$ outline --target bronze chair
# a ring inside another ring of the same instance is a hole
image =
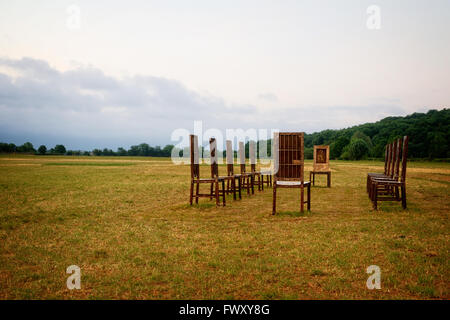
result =
[[[276,214],[276,194],[278,188],[300,188],[300,212],[304,212],[304,203],[307,203],[307,210],[309,211],[311,207],[311,185],[310,181],[304,181],[304,133],[296,132],[282,132],[274,134],[274,152],[275,172],[273,184],[273,208],[272,215]],[[304,202],[304,188],[307,187],[307,200]]]
[[[216,159],[215,154],[215,148],[214,150],[214,154],[211,150],[211,171],[212,175],[211,178],[200,178],[199,154],[198,141],[198,137],[195,135],[190,135],[190,157],[191,159],[190,164],[191,172],[190,195],[190,205],[194,204],[193,203],[193,199],[195,198],[195,203],[198,204],[198,199],[201,197],[207,197],[211,199],[215,197],[216,205],[219,206],[220,204],[220,194],[223,198],[223,205],[225,206],[226,201],[225,198],[225,179],[214,173],[218,173],[218,169],[215,169],[213,164],[215,163],[215,167],[217,167]],[[200,193],[200,184],[210,184],[210,193]],[[222,184],[222,192],[220,191],[219,186],[219,182],[223,183]]]
[[[245,147],[243,142],[239,142],[239,150],[238,148],[239,158],[240,169],[241,179],[241,188],[247,190],[247,194],[250,194],[250,189],[252,194],[254,194],[254,174],[250,172],[246,172],[246,164],[245,151]]]
[[[228,194],[232,192],[233,192],[233,199],[236,200],[236,191],[238,191],[239,199],[241,199],[241,181],[242,175],[240,174],[234,174],[234,152],[232,148],[232,141],[228,140],[226,142],[226,154],[227,172],[227,176],[232,177],[234,178],[231,180],[227,180],[227,192]],[[237,181],[237,185],[236,187],[236,183]]]
[[[377,211],[378,201],[401,201],[403,209],[407,209],[406,196],[406,173],[407,165],[408,147],[409,137],[404,135],[403,140],[403,145],[401,155],[402,168],[401,175],[399,175],[399,161],[390,168],[394,169],[392,177],[372,177],[370,182],[369,193],[370,198],[373,204],[373,208]],[[400,141],[396,141],[394,145],[398,150],[400,145]],[[399,159],[399,155],[397,155],[397,159]]]
[[[256,143],[252,140],[250,141],[249,142],[249,155],[251,168],[251,172],[253,175],[253,186],[257,185],[258,187],[258,191],[264,190],[264,188],[261,178],[262,180],[262,175],[261,171],[257,171],[256,168]]]
[[[366,188],[368,194],[369,192],[370,186],[370,182],[372,177],[386,177],[390,176],[390,168],[392,160],[393,154],[393,144],[387,144],[385,147],[385,157],[384,172],[382,173],[369,173],[368,172],[367,177]]]
[[[331,187],[331,174],[329,158],[330,153],[330,149],[329,145],[314,145],[313,162],[313,170],[311,171],[309,176],[313,186],[315,185],[315,174],[323,174],[327,175],[327,187]],[[312,176],[312,181],[311,179]]]

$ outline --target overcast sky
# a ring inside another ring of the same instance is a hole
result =
[[[29,140],[36,146],[46,144],[49,148],[60,142],[70,149],[114,148],[146,142],[152,145],[164,145],[170,142],[171,133],[178,128],[193,130],[193,120],[203,120],[203,128],[261,128],[312,132],[330,128],[335,129],[378,120],[385,117],[442,108],[450,105],[450,0],[328,1],[322,0],[300,1],[233,1],[229,0],[181,1],[162,0],[92,1],[10,1],[0,0],[0,141],[21,144]],[[370,4],[380,8],[380,29],[368,29],[367,20],[376,18],[372,11],[366,12]]]

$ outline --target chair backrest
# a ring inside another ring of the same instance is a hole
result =
[[[217,145],[216,140],[213,136],[209,141],[210,145],[210,149],[211,175],[212,178],[218,177],[219,173],[218,170]]]
[[[275,174],[275,180],[296,181],[304,182],[304,133],[300,132],[280,132],[274,134],[275,152],[275,168],[278,168]]]
[[[387,167],[387,171],[386,175],[389,176],[391,175],[391,166],[393,149],[392,147],[392,143],[389,143],[387,147],[388,149],[388,158]]]
[[[232,141],[228,140],[226,142],[226,155],[227,171],[227,175],[230,176],[234,175],[234,152],[232,148]]]
[[[397,152],[396,154],[397,146],[397,140],[394,140],[393,144],[392,142],[392,153],[391,162],[390,177],[393,178],[394,178],[395,172],[395,166],[397,159]]]
[[[385,147],[385,156],[384,173],[386,175],[388,175],[388,164],[389,152],[388,143]]]
[[[401,182],[405,182],[406,180],[406,170],[407,166],[408,148],[409,136],[404,136],[403,139],[402,158],[402,165]]]
[[[329,159],[330,149],[329,145],[316,145],[314,146],[313,161],[313,171],[328,171],[330,170],[329,163]]]
[[[195,135],[190,135],[190,156],[191,178],[193,179],[195,178],[199,178],[200,173],[199,172],[199,154],[198,141],[198,137]]]
[[[256,170],[256,145],[255,141],[251,140],[250,142],[249,140],[249,154],[251,169],[252,172],[255,172]]]
[[[239,157],[240,169],[241,173],[246,173],[246,170],[245,165],[246,167],[245,160],[245,146],[243,141],[239,142],[239,148],[238,153],[239,151]]]
[[[401,146],[401,140],[400,138],[396,140],[395,157],[395,170],[393,176],[394,179],[397,180],[399,179],[399,174],[400,174],[399,170],[400,164]]]

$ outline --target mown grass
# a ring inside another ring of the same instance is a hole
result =
[[[199,205],[188,206],[189,167],[172,165],[169,159],[152,158],[0,156],[0,299],[131,299],[400,299],[449,299],[449,200],[450,164],[411,162],[408,171],[408,210],[403,211],[398,203],[382,203],[378,211],[373,211],[365,191],[365,179],[367,171],[382,171],[382,162],[332,162],[332,188],[324,188],[326,177],[318,176],[312,191],[312,211],[299,214],[298,190],[282,189],[278,194],[278,216],[271,216],[272,190],[268,189],[253,196],[243,195],[241,202],[228,199],[227,206],[218,208],[208,199],[202,199]],[[66,288],[66,268],[73,264],[80,266],[82,274],[81,289],[71,291]],[[367,290],[365,269],[372,263],[381,267],[381,290]],[[209,168],[203,165],[201,173],[208,176]],[[307,162],[306,172],[313,163]]]

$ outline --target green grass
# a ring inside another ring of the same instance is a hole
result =
[[[359,162],[339,161],[332,162],[332,188],[325,188],[326,176],[316,176],[316,187],[312,187],[312,211],[299,214],[298,189],[281,189],[278,193],[278,216],[271,216],[272,188],[234,202],[229,196],[226,207],[217,207],[208,199],[201,199],[199,205],[188,206],[189,166],[174,166],[169,159],[136,157],[4,156],[0,157],[0,298],[9,299],[239,299],[449,299],[449,202],[450,163],[411,162],[407,171],[408,209],[403,211],[399,203],[381,203],[379,211],[373,211],[365,191],[366,172],[382,171],[382,162],[364,161]],[[66,268],[73,264],[80,266],[82,274],[81,290],[70,291],[66,287]],[[381,290],[367,290],[365,269],[372,263],[381,267]],[[210,168],[202,165],[201,174],[207,176]],[[312,163],[307,161],[306,171],[310,171]]]

